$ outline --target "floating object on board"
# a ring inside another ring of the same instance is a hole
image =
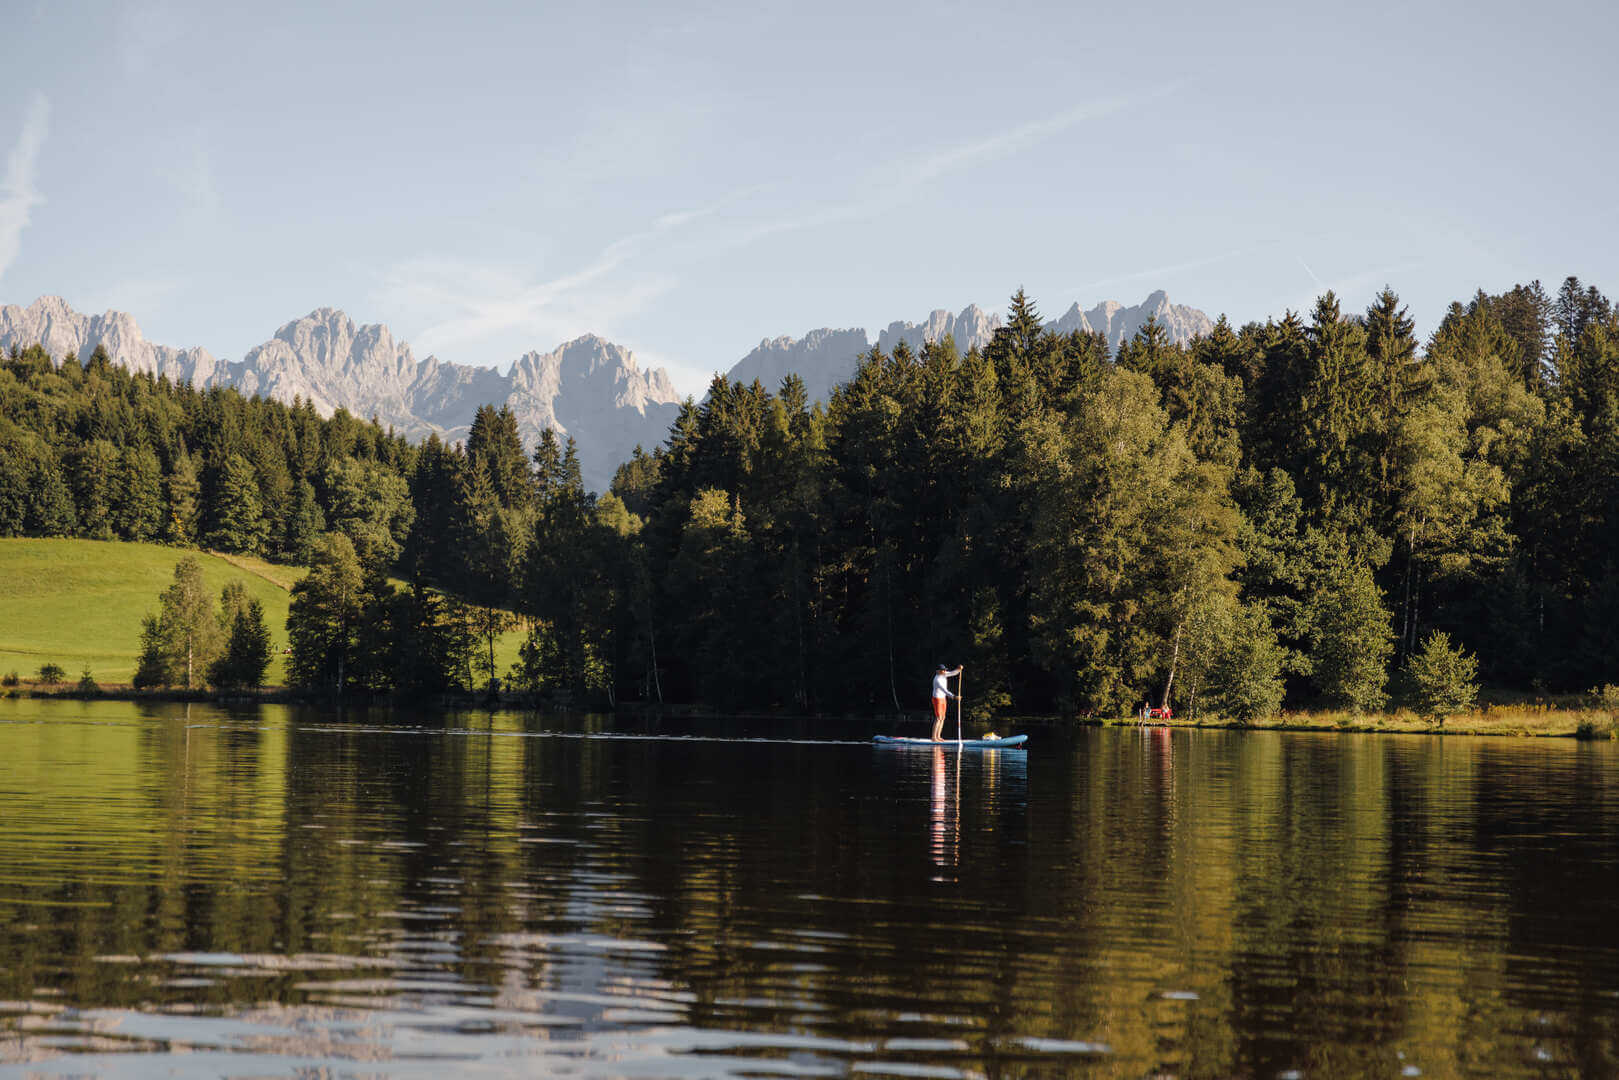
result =
[[[977,749],[1022,749],[1027,739],[1027,735],[1018,735],[1001,738],[986,738],[956,741],[947,739],[938,741],[925,738],[906,738],[877,735],[873,737],[874,744],[881,746],[926,747]]]

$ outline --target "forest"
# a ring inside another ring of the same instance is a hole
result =
[[[1152,321],[1114,351],[1099,334],[1051,334],[1021,289],[989,345],[960,355],[951,342],[867,354],[828,403],[811,402],[796,376],[773,388],[716,378],[703,401],[687,401],[662,446],[636,452],[601,496],[584,490],[572,446],[549,435],[525,448],[509,411],[483,407],[463,443],[412,442],[353,416],[130,374],[98,352],[84,363],[25,348],[0,362],[0,535],[120,538],[259,555],[312,568],[295,587],[287,629],[294,682],[332,692],[423,694],[484,687],[492,677],[560,703],[691,703],[718,709],[888,712],[919,708],[937,663],[966,665],[973,711],[1118,716],[1145,702],[1244,720],[1294,706],[1376,711],[1403,700],[1414,667],[1472,657],[1487,689],[1526,694],[1576,692],[1614,680],[1619,618],[1619,311],[1596,289],[1569,277],[1552,295],[1537,282],[1452,304],[1425,343],[1393,291],[1350,313],[1328,292],[1308,312],[1214,331],[1182,346]],[[518,665],[497,671],[494,640],[515,628],[526,635]]]

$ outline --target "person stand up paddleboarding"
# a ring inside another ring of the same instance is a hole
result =
[[[959,666],[953,670],[949,670],[940,663],[933,680],[932,693],[932,702],[934,717],[934,724],[931,737],[932,741],[941,741],[942,728],[947,713],[948,701],[957,696],[949,690],[947,679],[961,675],[963,668]]]

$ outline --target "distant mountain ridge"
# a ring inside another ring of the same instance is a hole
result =
[[[382,324],[358,325],[341,310],[323,307],[286,323],[237,361],[221,361],[203,347],[175,348],[148,342],[129,313],[81,314],[59,297],[43,296],[27,307],[0,305],[0,349],[41,344],[56,361],[71,355],[83,362],[100,344],[119,366],[204,387],[222,386],[287,402],[301,397],[326,417],[341,407],[362,418],[374,418],[415,440],[435,433],[452,442],[464,437],[480,404],[511,407],[524,442],[532,449],[545,429],[576,438],[585,485],[595,491],[607,491],[616,468],[639,445],[649,449],[664,442],[682,401],[664,369],[641,370],[630,350],[593,335],[581,336],[547,353],[524,352],[507,371],[417,357]],[[728,378],[746,383],[758,379],[773,391],[789,372],[802,376],[812,399],[827,400],[872,344],[867,330],[820,328],[802,336],[767,339],[729,369]],[[1115,350],[1153,316],[1181,343],[1213,329],[1213,322],[1198,309],[1171,304],[1161,290],[1131,308],[1109,300],[1085,311],[1076,304],[1046,326],[1060,332],[1082,330],[1102,333]],[[877,334],[877,346],[888,352],[902,342],[914,349],[950,336],[961,351],[986,346],[1002,323],[1000,315],[971,304],[957,313],[937,309],[920,323],[895,320]]]
[[[873,346],[866,330],[821,328],[809,331],[801,338],[786,336],[765,340],[729,370],[726,377],[749,384],[756,378],[773,391],[788,373],[796,373],[804,380],[811,399],[828,400],[834,387],[849,378],[860,357]],[[1150,316],[1157,319],[1174,341],[1184,343],[1213,330],[1214,321],[1199,309],[1169,303],[1166,293],[1158,289],[1135,307],[1108,300],[1083,311],[1076,302],[1061,316],[1044,324],[1058,333],[1081,331],[1102,333],[1113,351],[1135,334]],[[895,321],[877,335],[877,347],[888,353],[902,341],[915,351],[924,343],[952,337],[961,352],[986,346],[1002,323],[1001,316],[971,304],[955,315],[944,309],[935,310],[921,324]]]
[[[100,315],[82,315],[57,296],[42,296],[26,308],[15,305],[0,305],[0,346],[7,349],[41,344],[55,361],[70,354],[84,361],[98,344],[104,345],[115,362],[136,372],[166,376],[173,380],[188,379],[205,386],[220,363],[204,348],[179,349],[147,342],[131,314],[113,311]]]
[[[323,307],[281,326],[271,339],[250,350],[239,362],[221,362],[204,348],[176,349],[147,342],[131,315],[117,311],[91,317],[75,311],[60,297],[42,297],[28,307],[0,306],[0,349],[41,343],[55,360],[72,355],[83,361],[101,344],[119,366],[205,387],[224,386],[288,402],[301,397],[327,417],[341,406],[361,418],[375,418],[412,439],[436,433],[453,442],[464,437],[480,404],[508,405],[517,417],[520,434],[531,449],[545,428],[576,438],[584,480],[592,490],[605,491],[618,464],[629,457],[635,446],[661,444],[682,400],[663,369],[642,372],[629,350],[590,334],[566,343],[549,353],[525,352],[505,375],[495,369],[443,362],[432,356],[419,359],[382,324],[358,325],[342,311]]]

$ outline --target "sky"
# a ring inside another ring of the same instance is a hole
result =
[[[1329,287],[1354,311],[1389,284],[1426,332],[1451,302],[1539,277],[1552,289],[1567,274],[1619,294],[1619,66],[1611,62],[1619,4],[1122,4],[655,3],[103,4],[9,0],[0,113],[0,304],[59,294],[80,311],[129,310],[150,340],[235,359],[314,307],[339,307],[360,323],[384,322],[420,356],[498,367],[590,331],[622,344],[693,394],[764,339],[823,326],[877,328],[974,303],[997,309],[1021,286],[1049,317],[1107,299],[1136,304],[1153,290],[1240,323],[1307,309]]]

